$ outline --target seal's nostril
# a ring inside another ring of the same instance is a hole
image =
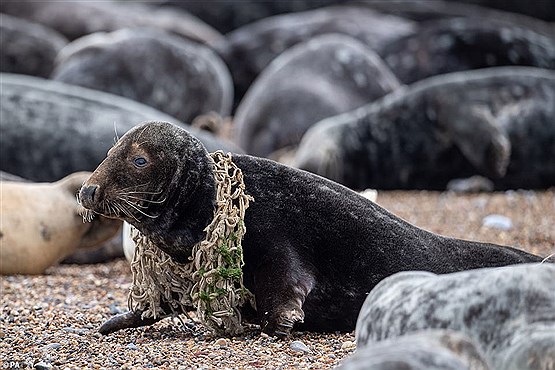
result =
[[[88,204],[92,203],[94,200],[95,195],[97,188],[98,190],[98,185],[90,185],[82,188],[79,194],[79,197],[82,203]]]

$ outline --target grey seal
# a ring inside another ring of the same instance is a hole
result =
[[[61,51],[51,78],[66,83],[120,95],[153,107],[170,115],[184,122],[190,123],[196,116],[212,112],[224,116],[230,113],[233,96],[233,88],[230,74],[224,63],[215,52],[206,46],[159,31],[148,29],[128,29],[107,33],[96,33],[81,38],[69,44]]]
[[[377,53],[381,56],[392,71],[402,82],[408,84],[436,75],[466,70],[500,66],[529,66],[550,69],[555,69],[555,32],[539,32],[522,25],[496,20],[486,20],[479,18],[460,18],[422,24],[416,33],[401,37],[376,49]]]
[[[73,172],[93,169],[100,163],[118,135],[123,134],[138,122],[153,119],[165,119],[172,122],[179,123],[177,119],[142,104],[114,95],[35,77],[9,74],[1,74],[0,79],[0,112],[2,119],[0,127],[0,170],[34,181],[55,181]],[[241,150],[236,146],[218,139],[206,132],[190,128],[191,132],[198,136],[210,150],[222,149],[235,152]]]
[[[350,6],[331,6],[313,10],[269,17],[244,26],[226,34],[224,39],[214,44],[215,49],[222,57],[230,69],[235,86],[236,102],[238,103],[257,76],[281,53],[295,45],[321,35],[335,33],[351,36],[364,44],[369,48],[374,50],[379,46],[388,43],[401,36],[413,33],[416,28],[414,22],[394,16],[381,14],[370,9]]]
[[[53,30],[38,24],[4,14],[0,14],[0,43],[2,47],[0,51],[0,72],[15,73],[31,75],[41,77],[48,77],[54,68],[54,61],[59,51],[67,44],[68,40],[60,34]]]
[[[450,180],[479,174],[493,181],[495,189],[526,188],[545,188],[555,185],[555,124],[555,71],[526,67],[499,67],[436,76],[397,90],[370,104],[353,111],[323,120],[309,129],[302,140],[295,158],[295,165],[357,189],[373,188],[384,189],[444,189]]]
[[[247,231],[242,242],[244,265],[242,269],[245,287],[255,295],[258,322],[266,332],[287,335],[296,324],[300,330],[323,331],[352,330],[362,304],[368,292],[383,278],[403,270],[428,270],[439,274],[481,267],[541,261],[540,257],[513,248],[448,238],[431,233],[411,225],[355,192],[324,178],[265,159],[246,155],[232,154],[231,160],[241,170],[246,193],[254,198],[245,214],[244,223]],[[202,144],[185,130],[166,122],[149,122],[134,128],[124,135],[109,152],[107,157],[84,184],[79,193],[80,203],[90,211],[126,221],[137,229],[177,263],[186,263],[191,255],[193,246],[204,239],[206,226],[213,220],[216,203],[216,187],[214,163]],[[100,330],[105,334],[122,328],[148,325],[160,319],[142,319],[140,309],[111,318]]]
[[[489,370],[490,368],[484,355],[474,340],[459,332],[439,329],[418,331],[413,333],[371,344],[359,344],[356,353],[342,362],[336,369],[340,370],[478,370]]]
[[[196,17],[188,13],[174,7],[161,8],[147,4],[141,4],[129,2],[73,1],[60,2],[48,1],[20,0],[16,1],[4,1],[0,3],[0,12],[8,14],[41,24],[57,31],[69,39],[73,40],[95,32],[109,32],[127,28],[146,27],[168,32],[176,35],[182,38],[201,43],[215,42],[222,37],[220,33]]]
[[[467,335],[479,345],[494,369],[514,370],[551,369],[555,361],[555,266],[551,263],[536,263],[465,271],[442,275],[437,275],[427,272],[403,272],[386,278],[370,292],[361,310],[356,327],[357,343],[361,346],[372,346],[375,342],[395,338],[420,330],[435,329],[446,329],[459,331]]]
[[[258,156],[267,156],[281,148],[298,145],[303,135],[309,127],[322,119],[352,110],[368,103],[398,88],[400,83],[377,54],[356,39],[340,34],[319,36],[294,46],[277,57],[257,78],[238,107],[234,119],[236,141],[247,153]]]

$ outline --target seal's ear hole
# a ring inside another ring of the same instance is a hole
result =
[[[133,159],[133,163],[137,168],[145,167],[148,163],[147,159],[143,157],[136,157]]]

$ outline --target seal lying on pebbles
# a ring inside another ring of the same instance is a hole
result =
[[[33,181],[55,181],[73,172],[85,170],[93,170],[102,160],[114,142],[116,136],[124,133],[138,122],[153,119],[163,119],[177,124],[178,120],[152,108],[121,97],[49,80],[18,75],[2,74],[0,78],[0,113],[2,120],[0,127],[0,169]],[[191,132],[202,140],[209,150],[223,149],[228,151],[242,152],[237,146],[217,139],[207,132],[189,128]]]
[[[255,295],[258,317],[264,331],[283,335],[289,333],[295,323],[302,330],[321,331],[352,330],[360,308],[368,292],[383,278],[403,270],[428,270],[439,274],[487,266],[499,266],[517,263],[541,261],[540,257],[512,248],[443,237],[412,226],[356,193],[340,185],[320,177],[261,158],[234,154],[229,157],[237,168],[232,174],[244,180],[245,192],[254,199],[246,211],[242,225],[247,231],[242,243],[244,262],[242,273],[244,286]],[[78,195],[82,205],[93,212],[127,221],[176,263],[187,266],[193,250],[206,239],[205,228],[212,223],[221,193],[216,194],[216,177],[227,171],[214,172],[214,163],[200,142],[181,128],[162,122],[150,122],[133,129],[123,136],[109,152],[107,157],[84,184]],[[143,317],[140,309],[111,318],[101,329],[102,334],[125,328],[151,324],[161,318]],[[230,241],[238,241],[230,235]]]
[[[462,18],[423,24],[416,33],[405,36],[384,45],[376,50],[396,76],[404,83],[409,84],[431,76],[465,70],[499,66],[520,65],[551,69],[555,69],[555,32],[548,33],[540,33],[513,23],[490,20],[486,22],[479,18]]]
[[[179,7],[193,14],[214,27],[223,33],[227,33],[237,28],[267,17],[273,16],[277,14],[297,12],[329,5],[338,1],[336,0],[307,0],[285,1],[269,1],[251,0],[231,1],[221,1],[212,3],[207,7],[205,3],[193,1],[171,0],[159,0],[158,4],[168,5]]]
[[[19,274],[41,274],[50,266],[60,261],[78,249],[94,247],[113,236],[121,226],[121,222],[99,216],[90,223],[83,223],[80,208],[75,198],[77,192],[90,173],[80,171],[54,183],[38,183],[2,182],[0,208],[1,212],[0,239],[0,275]]]
[[[351,112],[324,120],[309,129],[301,141],[294,163],[298,167],[324,176],[355,189],[373,188],[384,189],[434,189],[443,190],[449,181],[456,178],[465,178],[479,174],[492,180],[496,189],[521,188],[543,188],[555,185],[555,168],[552,163],[555,156],[555,104],[555,71],[525,67],[500,67],[473,71],[459,72],[430,78],[400,89],[368,105]]]
[[[256,80],[238,107],[234,119],[238,144],[249,154],[266,157],[277,150],[290,146],[296,146],[300,141],[305,131],[313,124],[321,120],[362,106],[398,88],[400,84],[378,55],[357,40],[347,36],[336,34],[317,37],[288,49],[271,63]]]
[[[493,369],[516,370],[550,369],[555,362],[555,265],[547,263],[479,269],[438,276],[427,272],[402,272],[385,279],[370,292],[361,310],[356,327],[357,342],[359,346],[372,346],[378,341],[396,338],[415,331],[441,328],[459,331],[467,335],[480,346]]]
[[[42,77],[48,77],[54,68],[54,61],[59,51],[67,44],[67,40],[61,35],[56,32],[41,25],[30,22],[3,14],[0,14],[0,43],[2,47],[0,51],[0,66],[1,72],[15,73],[31,75]]]
[[[432,330],[418,332],[365,346],[359,345],[355,354],[341,363],[337,370],[390,370],[394,369],[413,370],[490,370],[488,364],[478,345],[464,334],[448,330]]]
[[[370,49],[374,49],[397,38],[414,32],[415,26],[413,22],[404,19],[375,12],[369,9],[346,6],[333,6],[309,11],[282,15],[263,19],[235,30],[226,35],[224,39],[214,45],[215,49],[222,57],[230,69],[235,86],[236,101],[238,102],[258,75],[279,55],[286,50],[295,45],[321,35],[336,33],[352,37],[360,41]]]
[[[431,2],[416,0],[393,1],[387,0],[373,0],[371,1],[357,2],[356,4],[363,7],[369,8],[381,13],[395,16],[419,22],[424,22],[434,20],[444,20],[464,17],[469,18],[480,19],[483,21],[500,20],[522,25],[538,31],[547,31],[554,28],[549,22],[544,22],[537,18],[482,6],[473,4],[452,1],[436,0]]]
[[[156,108],[185,122],[189,122],[197,116],[213,111],[223,116],[230,114],[233,97],[233,85],[228,69],[218,55],[206,46],[162,32],[148,29],[127,29],[108,33],[98,33],[83,37],[67,45],[59,54],[56,67],[52,75],[52,79],[67,83],[120,95]],[[149,60],[148,64],[136,62],[140,60]]]
[[[79,1],[59,2],[24,0],[17,1],[3,1],[0,5],[0,12],[27,19],[58,31],[71,40],[96,32],[109,32],[126,28],[144,27],[161,30],[172,33],[186,39],[202,43],[214,42],[223,37],[220,33],[197,18],[174,7],[160,8],[141,4],[126,2],[83,2]]]

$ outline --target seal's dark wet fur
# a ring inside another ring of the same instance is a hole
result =
[[[347,188],[318,176],[282,165],[272,161],[245,155],[234,155],[233,160],[243,172],[247,193],[255,197],[244,217],[247,230],[243,243],[245,264],[243,271],[246,286],[255,294],[259,321],[267,332],[286,334],[304,312],[304,323],[298,323],[296,327],[313,331],[353,330],[359,310],[367,294],[380,280],[399,271],[420,270],[443,273],[488,266],[499,266],[518,263],[540,261],[541,258],[516,249],[443,237],[415,227]],[[213,217],[215,183],[208,154],[199,142],[185,131],[168,123],[147,123],[128,132],[116,145],[80,191],[83,205],[100,213],[125,219],[165,249],[176,261],[185,261],[191,251],[191,245],[204,239],[203,229]],[[132,218],[122,214],[109,214],[99,205],[117,191],[148,182],[148,191],[163,200],[163,204],[144,202],[138,203],[151,218],[134,211]],[[153,320],[140,320],[139,313],[130,313],[109,320],[101,330],[105,333],[126,327],[150,324]],[[146,158],[148,165],[138,169],[132,162],[139,156]],[[96,193],[91,198],[90,189],[96,187]]]

